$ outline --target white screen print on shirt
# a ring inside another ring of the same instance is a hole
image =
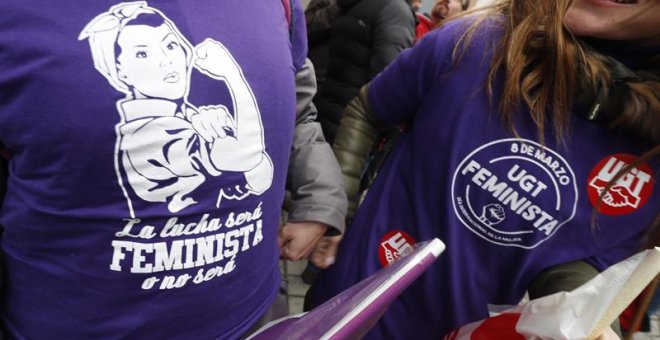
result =
[[[81,31],[79,40],[88,40],[95,67],[113,87],[127,96],[116,103],[121,121],[116,125],[115,168],[118,183],[127,201],[130,218],[123,222],[112,243],[113,253],[110,270],[137,273],[152,273],[195,268],[225,261],[224,266],[217,266],[205,271],[200,268],[197,274],[146,278],[142,286],[143,290],[158,287],[162,289],[180,288],[189,282],[200,283],[234,270],[236,255],[260,243],[262,239],[262,202],[220,217],[205,215],[193,221],[181,221],[175,216],[158,226],[142,224],[134,208],[129,187],[140,201],[165,203],[170,214],[185,213],[185,209],[199,203],[190,194],[212,177],[217,177],[228,171],[242,173],[246,181],[230,188],[217,188],[218,195],[210,198],[218,209],[223,199],[242,200],[250,195],[260,195],[270,188],[273,178],[273,164],[265,149],[262,121],[256,99],[239,65],[222,43],[208,38],[195,47],[183,36],[175,24],[160,11],[147,5],[146,1],[119,3],[91,20]],[[224,82],[231,96],[233,113],[223,104],[196,106],[188,101],[191,73],[194,68],[214,80]],[[136,239],[142,242],[132,242],[127,239]],[[180,239],[184,235],[192,238]]]
[[[131,215],[135,214],[120,173],[120,166],[125,171],[128,184],[140,199],[150,202],[167,202],[168,211],[175,213],[197,203],[188,194],[205,183],[206,176],[220,176],[223,171],[244,172],[248,186],[244,189],[229,193],[219,188],[218,205],[225,198],[239,200],[251,194],[259,195],[269,188],[272,181],[273,171],[272,161],[265,151],[262,122],[256,100],[239,66],[226,48],[219,42],[209,39],[193,47],[173,23],[157,10],[140,1],[115,5],[107,12],[96,17],[82,31],[79,39],[88,39],[96,69],[105,76],[113,87],[127,96],[116,104],[122,121],[117,126],[116,159],[117,177],[127,199]],[[222,103],[197,107],[188,101],[190,78],[193,67],[212,78],[225,83],[229,90],[235,112],[231,113]]]
[[[510,138],[498,140],[482,145],[464,158],[455,171],[452,182],[452,200],[455,213],[464,226],[482,238],[494,244],[532,249],[551,237],[560,227],[568,222],[575,216],[578,194],[574,173],[569,164],[558,153],[531,140]]]

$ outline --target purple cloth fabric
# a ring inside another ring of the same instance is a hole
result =
[[[304,61],[307,46],[301,1],[292,1],[295,26],[290,33],[282,2],[257,0],[112,2],[106,1],[10,1],[0,3],[0,141],[13,152],[7,192],[0,216],[8,280],[2,301],[2,317],[10,337],[35,339],[136,338],[175,338],[198,339],[238,338],[268,309],[279,285],[277,234],[295,118],[294,74]]]
[[[283,320],[258,333],[252,340],[281,339],[319,339],[323,338],[338,339],[357,339],[362,338],[384,313],[392,301],[407,288],[421,275],[425,272],[436,259],[434,252],[440,253],[444,249],[444,245],[438,240],[418,244],[415,250],[411,250],[407,255],[369,277],[352,286],[328,301],[303,315]]]
[[[537,133],[525,107],[516,113],[517,138],[505,128],[499,119],[496,100],[490,105],[484,84],[493,51],[502,30],[497,20],[488,21],[477,32],[460,63],[452,64],[452,50],[469,23],[467,19],[453,22],[427,35],[413,48],[402,53],[397,60],[372,81],[369,100],[377,116],[392,125],[407,124],[407,129],[387,159],[343,240],[335,264],[320,275],[315,289],[317,301],[324,301],[380,269],[379,255],[387,245],[384,236],[396,230],[405,231],[414,241],[437,237],[447,244],[447,250],[431,269],[398,298],[366,338],[370,339],[439,338],[453,329],[488,316],[487,304],[516,304],[522,297],[529,283],[543,268],[583,258],[600,270],[629,256],[642,247],[641,239],[659,204],[658,187],[651,179],[658,168],[657,162],[617,183],[617,194],[607,197],[598,218],[598,228],[592,228],[593,198],[613,171],[651,147],[626,132],[611,131],[576,117],[571,122],[571,137],[561,146],[550,137],[544,147],[537,142]],[[501,90],[502,78],[497,78],[493,89],[496,96]],[[549,128],[546,136],[554,136]]]

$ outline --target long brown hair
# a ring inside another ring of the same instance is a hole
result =
[[[595,94],[599,91],[608,91],[612,82],[612,76],[606,57],[590,48],[583,40],[572,35],[564,26],[563,17],[572,0],[533,1],[527,0],[498,0],[491,6],[462,13],[459,17],[481,13],[461,38],[454,51],[454,57],[460,59],[475,32],[486,18],[496,17],[503,22],[504,33],[494,54],[487,82],[490,97],[493,98],[492,86],[499,72],[505,70],[503,91],[498,96],[500,117],[508,128],[515,133],[514,116],[522,104],[527,105],[537,129],[540,143],[544,145],[546,126],[552,125],[555,139],[561,144],[566,140],[574,102],[579,91],[584,91]],[[611,126],[633,130],[642,138],[654,144],[660,143],[660,81],[645,80],[626,83],[627,89],[623,99],[625,104],[621,113]],[[653,60],[660,64],[660,55],[656,55]]]
[[[499,72],[504,71],[504,84],[502,92],[497,94],[500,118],[516,136],[514,117],[521,105],[526,105],[537,128],[540,143],[544,145],[546,126],[551,123],[554,137],[559,144],[564,144],[569,135],[569,124],[572,117],[572,108],[579,92],[588,92],[595,96],[601,90],[606,95],[612,85],[613,77],[607,58],[591,48],[581,39],[571,34],[564,25],[564,16],[572,0],[533,1],[527,0],[498,0],[491,6],[466,12],[456,17],[476,15],[475,19],[460,39],[454,50],[453,57],[456,62],[466,52],[474,34],[486,19],[495,17],[503,23],[504,33],[494,53],[486,84],[490,99],[494,100],[493,85]],[[638,79],[625,83],[626,89],[620,114],[608,127],[626,129],[651,145],[650,149],[635,162],[621,169],[601,194],[600,201],[616,182],[638,164],[657,158],[660,154],[660,81],[653,79]],[[656,211],[648,241],[656,246],[660,245],[660,217]],[[656,54],[647,62],[657,70],[660,63],[660,54]],[[596,228],[595,209],[591,226]]]

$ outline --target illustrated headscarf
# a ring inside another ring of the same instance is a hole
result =
[[[182,48],[186,51],[187,65],[191,65],[192,53],[192,46],[179,31],[177,27],[159,10],[149,7],[146,1],[136,1],[132,2],[121,3],[111,7],[108,11],[97,16],[86,25],[81,32],[78,38],[80,40],[88,39],[95,67],[110,83],[115,89],[128,94],[130,91],[129,87],[119,79],[115,53],[115,46],[119,33],[130,21],[135,19],[139,14],[155,14],[163,18],[168,27],[176,34],[181,43]]]

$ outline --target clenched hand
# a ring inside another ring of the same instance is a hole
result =
[[[316,245],[323,236],[328,228],[328,226],[324,224],[316,222],[292,222],[284,225],[279,232],[278,240],[281,252],[281,257],[286,259],[295,261],[307,257],[314,249]]]

